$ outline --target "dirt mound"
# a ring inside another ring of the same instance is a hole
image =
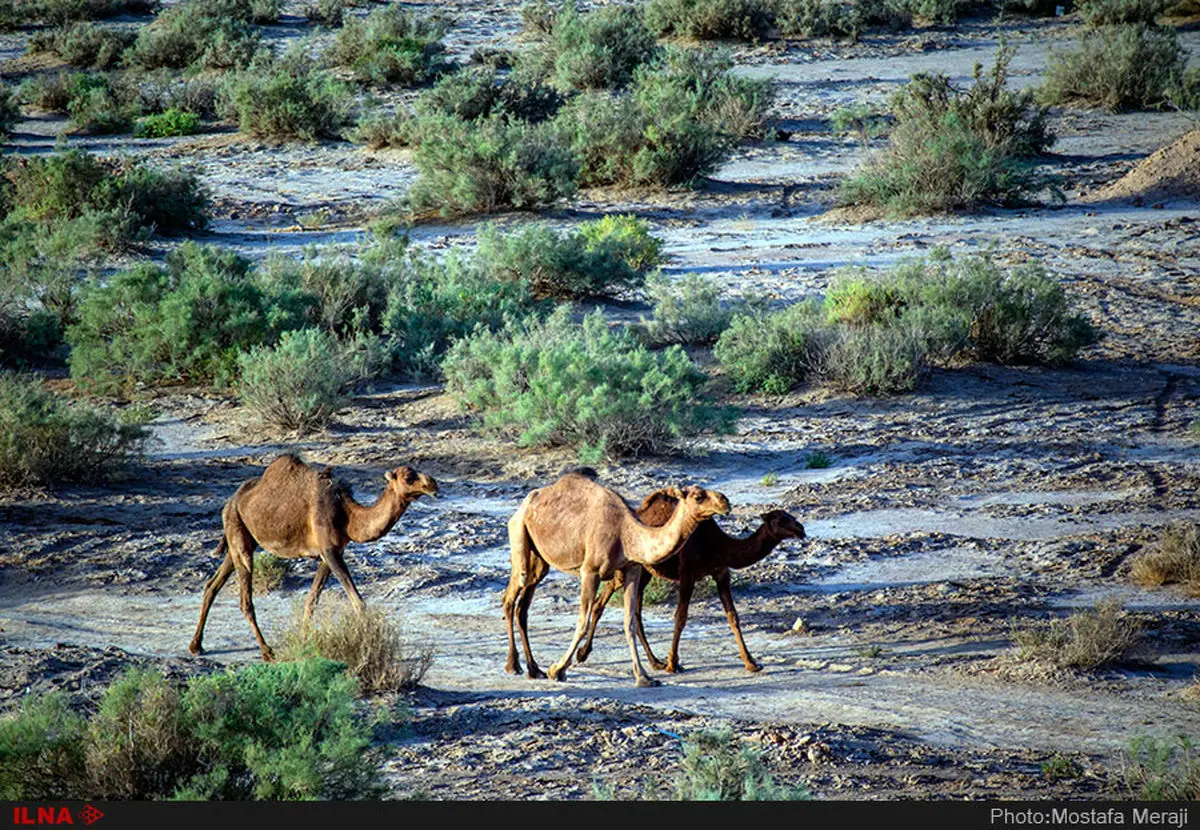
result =
[[[1090,195],[1085,201],[1132,200],[1136,203],[1151,203],[1169,200],[1181,200],[1200,201],[1200,128],[1185,134],[1170,144],[1161,148],[1143,160],[1119,180]]]

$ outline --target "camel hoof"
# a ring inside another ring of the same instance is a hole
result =
[[[566,668],[560,669],[556,667],[551,667],[548,674],[549,679],[558,682],[566,681]]]
[[[590,650],[581,650],[577,652],[575,659],[577,663],[584,663],[587,659],[590,654]]]
[[[508,674],[517,675],[521,675],[521,667],[516,663],[511,661],[506,664],[505,670]]]
[[[547,676],[545,672],[536,667],[531,667],[528,672],[527,675],[529,679],[546,679]]]
[[[643,676],[636,679],[635,686],[643,688],[658,687],[662,685],[659,680]]]
[[[754,663],[750,663],[746,665],[746,670],[749,672],[759,672],[762,668],[760,664]]]
[[[275,662],[275,656],[273,650],[269,648],[264,648],[262,651],[262,659],[266,662]]]
[[[667,673],[675,674],[677,673],[681,673],[686,670],[681,664],[677,664],[667,663],[664,669]]]
[[[199,655],[203,654],[203,649],[200,643],[196,642],[192,642],[189,646],[189,652],[193,655]]]

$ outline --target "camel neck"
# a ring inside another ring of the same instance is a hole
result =
[[[744,538],[736,538],[728,536],[725,548],[727,555],[727,566],[734,569],[738,569],[750,566],[760,561],[771,553],[781,540],[771,534],[765,522],[751,534]]]
[[[373,505],[367,506],[360,504],[348,493],[343,496],[343,503],[348,517],[347,534],[351,540],[357,542],[368,542],[376,540],[388,533],[408,507],[408,500],[394,492],[389,486]]]
[[[699,521],[688,509],[684,501],[678,501],[669,521],[662,526],[648,526],[643,524],[633,516],[640,530],[635,539],[626,546],[627,558],[642,564],[653,565],[668,559],[677,552],[681,545],[697,526]]]

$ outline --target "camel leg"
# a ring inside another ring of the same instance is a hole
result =
[[[729,571],[714,576],[721,601],[747,671],[758,672],[762,667],[754,661],[745,644],[740,627],[739,618],[732,599]]]
[[[528,612],[537,586],[545,577],[549,570],[549,566],[539,557],[532,565],[525,588],[521,591],[517,601],[517,623],[521,637],[527,665],[527,676],[531,679],[544,679],[546,675],[535,662],[531,649],[528,636]]]
[[[235,565],[227,549],[227,544],[223,536],[217,552],[225,551],[225,556],[216,573],[206,582],[203,593],[202,606],[198,624],[188,650],[195,655],[203,654],[202,637],[208,613],[216,596],[235,569]]]
[[[566,680],[566,670],[570,665],[575,652],[587,629],[600,580],[597,572],[581,568],[580,573],[581,580],[580,607],[576,630],[571,642],[563,657],[556,663],[551,666],[548,674],[550,679],[559,681]]]
[[[514,572],[511,576],[503,598],[503,611],[508,637],[508,654],[506,664],[506,671],[510,674],[521,674],[521,668],[516,648],[514,626],[515,609],[518,600],[525,590],[517,584],[518,575]]]
[[[241,609],[251,628],[261,650],[263,660],[269,662],[274,659],[273,651],[266,642],[257,623],[253,600],[253,551],[256,543],[244,528],[240,534],[230,530],[230,554],[238,573]]]
[[[320,595],[331,572],[329,567],[324,560],[320,560],[318,564],[318,568],[305,603],[303,620],[306,622],[310,619],[317,605]]]
[[[590,654],[596,629],[604,611],[612,596],[622,583],[619,574],[606,584],[603,591],[594,604],[585,641],[581,644],[576,653],[575,661],[580,664],[586,661]]]
[[[365,612],[365,603],[354,584],[347,568],[341,550],[329,549],[322,552],[322,560],[338,580],[347,594],[356,613],[360,615]]]
[[[678,600],[675,612],[675,622],[670,651],[667,660],[665,671],[669,673],[677,673],[684,670],[678,659],[678,646],[682,632],[686,624],[690,602],[695,582],[695,578],[691,573],[684,570],[681,562]]]
[[[641,600],[642,592],[641,584],[648,581],[648,576],[641,567],[636,566],[627,571],[624,610],[624,628],[632,659],[636,687],[653,687],[661,685],[660,681],[648,677],[641,666],[633,635],[635,624],[640,631]],[[643,645],[649,650],[642,635]]]
[[[636,629],[638,637],[646,653],[648,660],[654,669],[661,671],[666,668],[666,663],[655,656],[650,646],[644,630],[643,620],[644,606],[644,595],[651,580],[651,576],[643,570],[639,583],[639,600],[638,613],[636,619]]]

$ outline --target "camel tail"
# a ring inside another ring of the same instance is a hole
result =
[[[214,554],[215,557],[223,558],[227,550],[228,544],[226,536],[223,533],[221,539]]]

